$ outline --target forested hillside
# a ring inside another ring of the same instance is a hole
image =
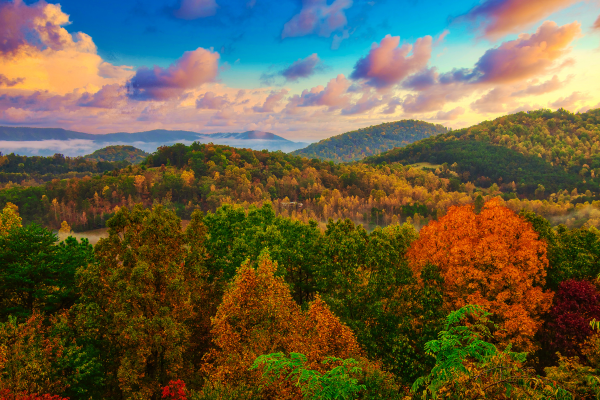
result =
[[[131,164],[125,160],[110,162],[112,161],[96,161],[87,159],[83,157],[66,157],[60,153],[50,157],[38,156],[21,156],[13,153],[4,155],[0,151],[0,188],[9,188],[15,186],[36,186],[55,179],[62,179],[78,177],[91,176],[109,171],[119,170]]]
[[[138,164],[144,160],[149,154],[149,153],[131,146],[123,145],[116,145],[112,146],[108,146],[95,151],[91,154],[82,157],[96,162],[107,161],[126,161],[132,164]]]
[[[309,158],[315,158],[327,161],[342,162],[347,162],[359,160],[369,156],[376,155],[396,147],[402,147],[419,140],[447,132],[449,130],[443,126],[414,120],[405,120],[382,124],[349,132],[322,140],[303,149],[297,150],[293,154]]]
[[[472,127],[454,131],[428,139],[369,158],[365,162],[375,164],[397,162],[408,164],[423,162],[434,164],[456,164],[455,169],[464,182],[471,180],[483,186],[495,183],[499,185],[518,184],[523,192],[533,194],[539,184],[552,193],[560,189],[577,188],[581,191],[587,190],[598,191],[598,182],[597,177],[600,172],[600,109],[574,114],[561,109],[555,112],[544,110],[509,115],[490,121],[486,121]]]

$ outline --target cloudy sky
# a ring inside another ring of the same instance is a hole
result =
[[[580,111],[600,107],[600,0],[405,0],[76,0],[46,1],[0,0],[0,125],[58,127],[91,133],[132,132],[153,129],[180,129],[206,133],[266,130],[297,141],[314,141],[353,129],[401,119],[419,119],[459,128],[515,111],[544,108]]]

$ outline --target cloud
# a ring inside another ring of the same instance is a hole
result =
[[[215,0],[181,0],[179,8],[172,13],[177,18],[188,20],[191,20],[210,16],[215,15],[217,10],[218,6]]]
[[[12,87],[17,85],[25,80],[24,78],[20,78],[10,79],[5,76],[6,75],[0,74],[0,87]]]
[[[265,101],[262,106],[257,106],[253,107],[253,111],[261,113],[266,112],[274,112],[274,108],[280,104],[281,100],[283,100],[288,91],[287,89],[283,89],[279,91],[272,91],[269,95]]]
[[[84,107],[92,107],[110,109],[116,108],[125,102],[126,90],[124,86],[117,84],[112,84],[110,85],[106,85],[100,90],[94,94],[84,93],[78,101],[78,105]]]
[[[569,50],[568,45],[581,34],[580,25],[577,21],[560,27],[554,22],[546,20],[533,35],[521,34],[517,39],[505,42],[495,48],[486,51],[472,70],[464,69],[455,70],[440,77],[440,81],[459,81],[481,83],[510,83],[550,72],[551,68],[555,66],[555,61],[566,54]]]
[[[328,5],[326,0],[302,0],[302,7],[299,13],[293,16],[284,26],[281,35],[282,40],[289,37],[299,37],[314,34],[324,37],[328,37],[335,31],[341,30],[347,25],[347,19],[344,11],[352,6],[352,0],[334,0],[332,4]]]
[[[396,111],[397,106],[398,106],[402,105],[402,101],[398,98],[392,98],[388,103],[386,108],[383,110],[383,114],[394,114]]]
[[[346,106],[350,101],[350,96],[346,93],[351,84],[342,73],[335,78],[330,80],[325,88],[321,85],[311,88],[310,91],[304,90],[299,98],[298,105],[303,107],[312,106],[327,106],[331,110],[332,110]],[[297,95],[293,97],[298,97]]]
[[[405,44],[399,47],[400,37],[396,36],[386,35],[381,41],[379,45],[373,44],[368,55],[358,60],[350,77],[355,80],[360,79],[365,80],[368,85],[380,88],[386,88],[398,83],[408,75],[426,67],[431,56],[432,44],[432,36],[426,36],[418,39],[413,46],[409,44]]]
[[[582,0],[486,0],[481,4],[477,5],[465,14],[457,18],[456,21],[468,20],[475,24],[476,28],[481,31],[484,37],[494,40],[502,37],[507,34],[519,32],[527,28],[553,13],[577,3]]]
[[[324,69],[323,63],[315,52],[309,56],[303,59],[300,59],[296,61],[291,65],[280,72],[281,76],[285,77],[286,81],[297,82],[301,78],[305,78],[309,77],[315,73]]]
[[[464,108],[460,106],[446,112],[442,111],[438,111],[434,119],[437,120],[455,120],[465,113],[465,109]]]
[[[594,29],[596,30],[600,30],[600,15],[596,20],[593,26]]]
[[[515,99],[511,96],[512,88],[499,86],[491,90],[471,104],[472,109],[480,113],[497,113],[506,111],[505,104],[509,103],[511,107],[516,107]]]
[[[581,92],[575,91],[570,95],[566,97],[562,97],[549,104],[554,108],[559,108],[570,109],[574,107],[576,103],[582,101],[590,99],[590,96],[586,94],[582,94]]]
[[[213,91],[209,91],[197,98],[196,103],[196,109],[221,109],[230,104],[227,95],[218,96]]]
[[[344,115],[349,115],[360,114],[366,112],[379,106],[385,103],[385,99],[368,93],[364,93],[360,99],[356,103],[349,107],[342,109],[341,114]]]
[[[157,66],[152,69],[144,67],[139,68],[136,73],[127,84],[129,97],[136,100],[166,100],[180,96],[186,90],[196,88],[205,83],[213,81],[216,77],[218,73],[218,68],[219,54],[210,50],[199,48],[193,51],[185,52],[182,57],[165,69]]]
[[[530,85],[525,89],[512,93],[512,96],[517,97],[521,97],[533,95],[539,95],[551,92],[559,89],[564,86],[565,83],[570,80],[571,76],[565,81],[561,82],[556,74],[551,79],[540,84],[534,84]]]

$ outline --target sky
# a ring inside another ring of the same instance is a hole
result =
[[[47,1],[0,0],[0,126],[58,127],[89,133],[134,132],[155,129],[186,130],[205,133],[257,130],[268,131],[295,141],[311,142],[359,128],[404,119],[418,119],[459,129],[509,113],[547,108],[580,112],[600,107],[600,0],[452,0],[276,0],[75,0]]]

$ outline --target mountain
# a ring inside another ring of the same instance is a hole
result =
[[[491,121],[486,121],[468,128],[453,131],[365,159],[366,163],[376,164],[397,162],[405,164],[421,163],[457,165],[453,168],[464,181],[471,181],[483,186],[488,186],[493,183],[501,185],[514,181],[522,193],[533,192],[541,185],[548,191],[577,188],[599,192],[600,159],[600,109],[575,114],[561,109],[555,112],[544,110],[525,112],[503,116]]]
[[[440,125],[414,120],[404,120],[395,122],[386,123],[349,132],[322,140],[307,147],[293,152],[293,154],[305,157],[337,162],[347,162],[360,160],[368,156],[376,155],[396,147],[402,147],[422,139],[448,132],[448,128]]]
[[[60,153],[70,156],[76,156],[86,154],[109,145],[119,145],[130,144],[146,152],[154,152],[159,146],[180,143],[185,143],[189,144],[195,141],[206,143],[212,142],[218,144],[260,150],[266,149],[272,151],[280,150],[286,152],[296,150],[305,147],[307,143],[294,142],[269,132],[255,131],[250,131],[238,133],[222,133],[206,134],[187,131],[155,130],[131,133],[122,132],[105,134],[91,134],[55,128],[10,127],[0,126],[0,147],[4,153],[13,152],[24,155],[51,155],[55,153]]]
[[[119,145],[115,145],[113,146],[108,146],[95,151],[91,154],[84,156],[86,159],[98,162],[103,161],[107,161],[111,162],[118,161],[127,161],[133,164],[139,164],[150,154],[133,146]]]

